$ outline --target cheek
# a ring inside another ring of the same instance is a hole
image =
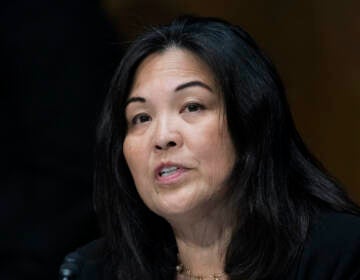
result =
[[[129,137],[126,137],[123,144],[123,151],[125,159],[130,170],[134,178],[136,175],[136,171],[140,169],[141,169],[141,164],[142,162],[143,164],[144,160],[143,158],[145,154],[143,150],[144,150],[142,146],[138,144],[136,140]]]
[[[220,125],[212,126],[208,125],[205,129],[197,131],[197,137],[194,137],[195,141],[193,141],[194,149],[199,159],[203,162],[203,166],[207,169],[207,171],[215,175],[219,173],[223,174],[230,171],[234,164],[236,156],[235,149],[232,142],[228,132],[226,129],[222,129]]]
[[[215,156],[220,154],[223,155],[230,154],[234,152],[233,144],[226,128],[220,124],[216,123],[220,120],[213,120],[212,122],[208,122],[208,124],[203,126],[201,130],[198,128],[190,134],[189,140],[198,152],[207,157]]]
[[[133,139],[129,137],[126,137],[123,146],[123,150],[124,156],[135,184],[137,190],[139,194],[142,199],[146,198],[146,187],[143,187],[148,185],[146,179],[147,177],[143,175],[146,173],[146,162],[147,164],[146,157],[147,159],[146,152],[141,144],[142,143],[137,143],[136,139]]]

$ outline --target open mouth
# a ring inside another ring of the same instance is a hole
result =
[[[160,170],[158,174],[159,174],[160,177],[166,177],[171,175],[175,173],[179,170],[179,167],[173,166],[169,167],[165,167]]]

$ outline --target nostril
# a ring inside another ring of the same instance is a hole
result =
[[[171,142],[168,142],[167,146],[170,147],[176,146],[176,143],[173,141],[169,141]]]
[[[168,141],[166,145],[158,145],[160,144],[155,145],[155,147],[157,150],[161,150],[173,147],[177,145],[176,142],[172,141]]]

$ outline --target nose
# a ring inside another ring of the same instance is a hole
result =
[[[160,120],[158,120],[156,126],[154,136],[154,147],[156,151],[165,150],[167,150],[171,148],[177,148],[181,147],[183,143],[183,139],[181,133],[178,128],[177,125],[176,121],[170,118],[163,118]]]

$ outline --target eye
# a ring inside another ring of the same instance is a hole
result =
[[[200,111],[206,108],[202,105],[198,103],[189,103],[187,104],[183,107],[183,108],[181,112],[195,112]]]
[[[151,120],[151,117],[149,115],[142,113],[140,114],[139,114],[132,118],[131,122],[133,125],[137,125],[138,124],[147,122]]]

